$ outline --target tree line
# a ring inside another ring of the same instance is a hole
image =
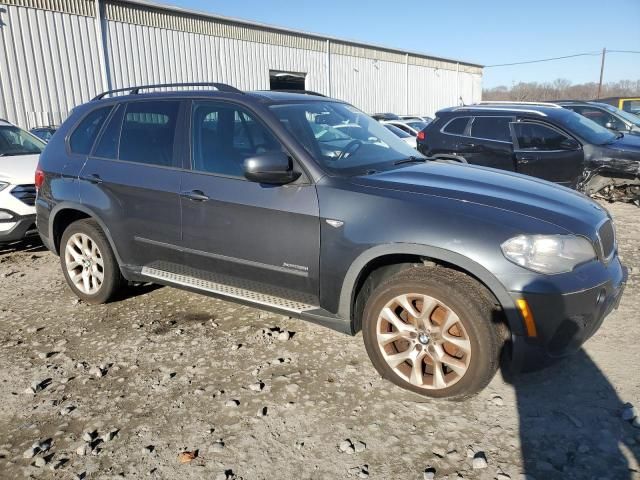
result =
[[[520,82],[510,87],[504,86],[499,86],[483,90],[483,100],[504,101],[539,101],[562,100],[591,100],[596,99],[598,90],[598,83],[594,82],[579,84],[573,84],[567,79],[557,79],[551,82]],[[600,96],[601,98],[622,96],[627,97],[640,97],[640,80],[623,80],[619,81],[603,83]]]

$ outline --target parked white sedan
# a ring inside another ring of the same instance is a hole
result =
[[[390,131],[400,138],[406,143],[412,147],[417,149],[417,141],[416,137],[393,125],[388,123],[383,123],[384,126]]]
[[[4,120],[0,120],[0,243],[10,242],[22,239],[26,236],[37,233],[35,222],[35,207],[36,191],[34,181],[34,177],[40,153],[45,148],[45,143],[35,136]]]
[[[415,138],[419,132],[426,128],[428,124],[424,121],[412,120],[390,120],[386,121],[383,121],[380,123],[392,125],[409,134]]]

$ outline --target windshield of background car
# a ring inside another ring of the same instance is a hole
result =
[[[336,102],[310,102],[270,106],[271,110],[296,139],[298,139],[313,158],[333,173],[344,174],[358,174],[373,170],[379,170],[391,167],[397,162],[412,157],[425,158],[377,121],[352,106]]]
[[[616,135],[606,128],[589,119],[570,110],[565,110],[556,118],[565,129],[592,144],[601,145],[611,142],[616,139]]]
[[[386,128],[390,131],[396,135],[401,138],[408,138],[412,136],[394,125],[390,124],[383,124],[385,128]]]
[[[10,156],[36,154],[40,154],[45,147],[45,143],[33,135],[15,126],[0,126],[0,157],[5,156]]]
[[[604,104],[602,107],[614,113],[633,124],[640,127],[640,117],[633,114],[617,108],[613,106]]]

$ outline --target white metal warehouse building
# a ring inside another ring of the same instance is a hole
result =
[[[180,82],[224,82],[244,90],[268,89],[280,80],[295,82],[297,86],[347,101],[367,112],[392,112],[400,114],[431,114],[443,107],[479,101],[481,96],[482,65],[297,31],[137,0],[0,0],[0,117],[27,128],[59,124],[73,107],[89,100],[101,91],[134,85]]]

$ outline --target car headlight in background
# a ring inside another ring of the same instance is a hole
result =
[[[546,274],[555,274],[568,272],[580,264],[596,258],[596,253],[591,242],[583,237],[572,235],[520,235],[504,242],[501,247],[506,258],[516,264],[533,271]]]
[[[1,182],[0,180],[0,191],[4,190],[9,184],[10,183],[5,182]]]

